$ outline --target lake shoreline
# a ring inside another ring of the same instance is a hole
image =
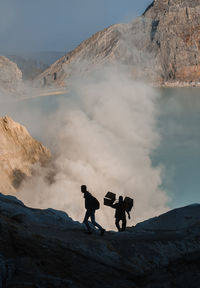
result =
[[[154,85],[153,86],[157,88],[192,88],[194,87],[199,88],[200,86],[200,82],[190,81],[191,82],[177,81],[172,81],[174,82],[170,81],[171,82],[166,81],[166,82],[159,83],[158,81],[158,83],[154,83]]]

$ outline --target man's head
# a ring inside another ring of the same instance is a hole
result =
[[[119,202],[123,202],[123,196],[119,196]]]
[[[81,185],[81,192],[84,193],[87,191],[87,186],[85,185]]]

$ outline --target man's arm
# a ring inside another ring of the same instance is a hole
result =
[[[128,215],[128,219],[131,219],[129,211],[126,211]]]
[[[116,207],[117,209],[117,203],[113,204],[111,204],[110,207],[115,209]]]

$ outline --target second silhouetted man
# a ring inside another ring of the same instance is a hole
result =
[[[119,232],[125,231],[126,227],[126,212],[128,215],[129,220],[130,218],[130,213],[126,210],[126,206],[122,196],[119,196],[119,200],[116,204],[112,204],[111,207],[115,209],[116,209],[115,214],[115,224]],[[120,221],[122,221],[122,227],[120,227]]]

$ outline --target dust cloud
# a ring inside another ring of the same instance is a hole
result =
[[[159,145],[160,139],[156,125],[157,110],[155,104],[160,95],[154,89],[141,82],[135,82],[122,70],[116,68],[104,67],[83,78],[71,78],[70,92],[65,99],[59,100],[58,109],[45,120],[46,126],[42,125],[38,129],[44,129],[46,146],[51,149],[53,155],[50,167],[42,168],[37,165],[33,168],[33,177],[24,182],[18,193],[20,199],[27,205],[34,207],[46,208],[50,207],[65,211],[75,220],[82,221],[84,214],[84,200],[79,185],[86,184],[90,192],[100,200],[101,206],[97,213],[97,221],[107,229],[114,228],[114,210],[103,205],[103,198],[107,191],[112,191],[118,196],[122,195],[134,198],[135,205],[129,225],[133,225],[137,222],[157,215],[167,210],[168,198],[166,192],[162,190],[162,167],[152,167],[150,156],[153,150]],[[51,180],[49,183],[49,175],[51,175]]]

